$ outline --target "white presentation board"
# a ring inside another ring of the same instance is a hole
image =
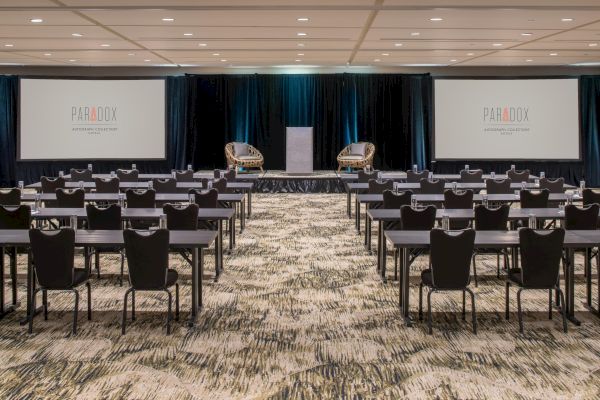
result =
[[[24,79],[20,80],[19,145],[19,160],[56,160],[79,159],[90,160],[113,159],[166,159],[165,100],[165,81],[161,79],[117,80],[59,79]]]
[[[434,158],[440,160],[491,160],[580,160],[580,136],[578,79],[435,79],[434,89],[435,107]]]

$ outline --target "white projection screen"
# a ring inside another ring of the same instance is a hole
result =
[[[165,99],[165,79],[105,80],[71,79],[31,79],[21,78],[20,83],[20,99],[18,156],[19,160],[49,160],[166,159]]]
[[[434,159],[442,160],[580,160],[580,133],[578,79],[442,79],[434,80],[435,114]]]

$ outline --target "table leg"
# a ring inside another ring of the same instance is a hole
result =
[[[403,273],[404,257],[404,253],[405,249],[403,248],[397,248],[396,250],[398,254],[399,260],[399,267],[398,267],[400,271],[398,281],[399,279],[399,307],[402,313],[403,307]]]
[[[251,217],[251,213],[252,195],[252,190],[250,189],[248,189],[248,194],[247,211],[247,217],[249,218]]]
[[[364,232],[365,236],[364,241],[365,249],[369,250],[368,242],[369,236],[369,229],[370,227],[368,213],[369,206],[368,202],[365,206],[365,220],[364,224],[365,228]]]
[[[218,219],[217,223],[218,227],[218,234],[215,243],[215,272],[216,270],[215,278],[215,282],[217,282],[223,269],[223,232],[222,225],[223,221]]]
[[[381,259],[383,254],[382,253],[382,247],[383,227],[383,221],[380,220],[378,223],[377,248],[377,272],[381,272]]]
[[[198,278],[199,276],[198,283],[198,306],[199,310],[202,310],[203,306],[203,287],[204,265],[204,253],[203,248],[199,248],[198,251],[198,261],[199,265]]]
[[[240,234],[243,233],[243,232],[245,228],[245,203],[244,205],[245,201],[243,198],[240,205],[241,212],[240,215]]]
[[[574,312],[575,305],[574,296],[574,250],[570,248],[567,250],[568,258],[568,262],[566,271],[565,282],[565,295],[566,309],[567,319],[576,325],[581,325],[580,321],[575,317]]]
[[[360,223],[361,225],[360,216],[360,212],[361,214],[360,207],[360,203],[357,197],[355,210],[356,214],[356,228],[359,235],[360,235],[361,231],[361,230]]]
[[[381,249],[380,262],[379,269],[380,279],[381,277],[383,283],[386,283],[386,270],[387,256],[386,258],[387,252],[387,242],[385,237],[382,233]]]
[[[33,268],[32,257],[31,249],[28,250],[27,269],[27,291],[26,308],[27,312],[26,317],[19,321],[20,325],[25,325],[29,323],[29,318],[31,318],[32,314],[36,315],[42,312],[43,307],[39,307],[35,310],[31,309],[32,304],[32,300],[35,283],[35,272]]]
[[[349,219],[351,219],[351,192],[347,187],[347,214]]]
[[[194,247],[192,250],[192,291],[191,312],[190,319],[187,326],[193,327],[196,323],[198,311],[198,291],[199,281],[201,285],[202,278],[198,276],[198,264],[199,266],[198,257],[198,248]]]
[[[4,318],[5,316],[14,311],[17,305],[13,296],[13,304],[5,304],[5,289],[4,291],[5,281],[4,276],[5,270],[5,266],[4,247],[0,247],[0,319]]]
[[[412,325],[412,320],[409,313],[410,309],[409,283],[410,269],[410,249],[407,248],[403,249],[401,270],[402,278],[402,305],[403,315],[406,326],[411,327]]]
[[[231,250],[235,247],[236,241],[235,222],[236,219],[234,218],[231,219],[230,236],[232,245]]]

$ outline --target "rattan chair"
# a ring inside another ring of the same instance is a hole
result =
[[[263,172],[264,157],[256,148],[251,145],[247,144],[248,155],[236,155],[234,149],[234,142],[226,143],[225,150],[225,154],[228,165],[232,165],[236,167],[240,167],[249,169],[254,168],[259,168]]]
[[[353,168],[363,168],[367,166],[373,164],[373,159],[375,151],[375,147],[372,143],[366,142],[360,142],[357,144],[366,143],[366,146],[364,155],[354,155],[350,154],[352,144],[348,145],[341,151],[337,157],[338,165],[338,172],[340,172],[342,168],[348,167]]]

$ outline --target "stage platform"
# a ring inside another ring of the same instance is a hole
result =
[[[310,174],[289,174],[281,170],[268,170],[261,174],[255,184],[254,191],[258,193],[345,193],[346,191],[344,184],[340,178],[340,176],[335,170],[326,170],[316,171]]]

